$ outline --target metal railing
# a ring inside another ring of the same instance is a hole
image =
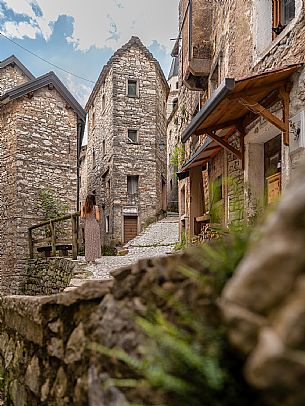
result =
[[[77,213],[70,214],[57,218],[46,221],[32,226],[28,228],[29,255],[32,260],[34,257],[35,244],[38,242],[44,244],[39,248],[44,251],[50,251],[52,257],[56,257],[56,252],[59,248],[63,246],[67,246],[71,247],[72,251],[72,258],[77,260],[78,250],[78,217],[80,216],[79,212],[75,212]],[[58,223],[68,221],[66,220],[71,220],[71,237],[63,242],[61,242],[56,234],[55,224]],[[49,225],[49,236],[39,240],[35,240],[33,237],[33,230],[36,230],[42,228],[45,230]]]

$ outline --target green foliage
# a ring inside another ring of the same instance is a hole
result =
[[[115,246],[111,245],[112,246],[102,246],[102,256],[117,256],[117,250]]]
[[[177,144],[176,144],[171,157],[170,163],[172,166],[177,168],[181,166],[184,161],[185,157],[185,146],[181,142]]]
[[[178,270],[186,277],[187,287],[191,284],[196,293],[197,301],[191,305],[191,301],[179,299],[159,288],[154,293],[166,303],[167,315],[152,305],[146,316],[137,318],[137,324],[147,337],[146,344],[139,349],[139,357],[131,356],[120,348],[109,349],[96,343],[90,347],[108,357],[121,361],[130,368],[131,379],[127,382],[139,388],[150,388],[155,395],[163,399],[162,406],[239,406],[255,404],[255,397],[243,379],[242,374],[242,363],[236,356],[228,343],[225,330],[222,326],[217,306],[217,301],[225,284],[232,274],[246,251],[249,240],[249,229],[245,229],[241,232],[228,232],[227,236],[215,241],[211,244],[205,244],[196,250],[196,259],[201,262],[205,272],[200,272],[192,268],[185,267]]]
[[[174,249],[176,251],[182,250],[186,248],[187,244],[186,235],[185,231],[182,231],[181,237],[180,241],[175,244]]]
[[[50,189],[40,190],[37,206],[37,209],[43,213],[44,220],[48,220],[63,216],[68,213],[69,206],[61,202],[56,196],[54,191]]]

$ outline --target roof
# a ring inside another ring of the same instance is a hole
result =
[[[288,80],[291,75],[299,69],[301,65],[292,65],[282,69],[267,71],[263,73],[236,81],[231,78],[226,78],[204,105],[197,115],[193,119],[181,135],[182,142],[186,142],[195,131],[203,134],[208,130],[216,126],[220,129],[230,127],[231,122],[241,122],[250,111],[239,102],[239,96],[246,93],[253,96],[257,102],[262,102],[268,95],[282,87],[284,82]]]
[[[281,100],[280,94],[280,90],[289,83],[289,78],[303,65],[291,65],[281,69],[272,70],[236,81],[227,77],[198,113],[183,132],[181,138],[184,143],[193,135],[210,135],[204,143],[186,163],[181,167],[181,172],[185,172],[191,168],[206,163],[212,158],[222,149],[223,141],[227,143],[228,139],[238,130],[244,128],[252,122],[258,117],[257,110],[251,105],[244,101],[246,98],[257,105],[264,106],[265,110]]]
[[[18,66],[19,69],[31,80],[35,79],[35,76],[20,62],[18,58],[13,55],[0,62],[0,69],[4,68],[10,65],[14,66],[14,65]]]
[[[178,57],[174,57],[172,61],[172,62],[168,78],[169,81],[172,77],[178,76],[179,68],[179,59]]]
[[[76,113],[81,120],[85,123],[86,113],[85,111],[73,96],[56,75],[53,71],[46,74],[35,79],[35,78],[24,84],[16,87],[8,91],[0,97],[0,105],[5,104],[11,101],[19,98],[29,93],[37,90],[48,85],[53,85],[66,102]]]
[[[85,110],[88,111],[93,102],[95,97],[111,68],[114,62],[123,55],[126,51],[135,46],[142,50],[146,57],[154,63],[159,74],[167,90],[167,93],[169,93],[169,88],[166,79],[159,63],[153,56],[149,51],[143,44],[139,38],[133,35],[130,40],[124,45],[114,53],[107,63],[103,68],[96,83],[85,107]]]

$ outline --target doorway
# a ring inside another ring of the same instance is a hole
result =
[[[138,217],[136,216],[124,216],[124,243],[127,243],[138,235]]]

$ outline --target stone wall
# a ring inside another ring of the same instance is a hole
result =
[[[12,66],[13,65],[9,65],[3,68],[0,68],[0,96],[4,95],[6,92],[18,86],[28,82],[30,80],[16,65]]]
[[[266,223],[261,230],[261,237],[240,265],[233,277],[224,290],[222,301],[222,309],[229,328],[231,341],[239,350],[246,359],[245,372],[248,381],[257,388],[265,392],[267,404],[275,405],[287,405],[300,406],[304,404],[305,352],[304,318],[305,310],[305,281],[304,277],[305,261],[304,246],[305,224],[305,161],[302,168],[286,191],[276,211],[272,213]]]
[[[20,283],[19,294],[34,296],[49,295],[61,292],[68,287],[74,272],[74,268],[78,266],[76,262],[68,259],[55,257],[45,259],[39,258],[27,261],[24,266],[22,279]]]
[[[77,210],[76,204],[77,194],[77,115],[73,110],[67,107],[66,103],[56,90],[45,87],[27,96],[20,98],[1,107],[0,112],[1,141],[1,164],[5,170],[1,172],[0,185],[1,197],[0,233],[3,237],[0,248],[1,289],[4,293],[18,291],[18,262],[28,257],[28,227],[43,220],[43,213],[38,210],[40,191],[51,189],[58,200],[67,205],[69,211],[73,212]]]
[[[132,390],[127,392],[126,397],[117,389],[106,390],[102,385],[107,377],[126,376],[126,367],[116,360],[104,358],[87,347],[94,342],[111,347],[120,346],[131,354],[137,355],[139,346],[143,341],[143,335],[135,325],[134,316],[145,314],[149,304],[154,302],[158,303],[159,308],[169,312],[165,301],[161,299],[152,287],[162,286],[167,293],[177,294],[179,298],[185,300],[192,306],[197,306],[196,284],[192,284],[181,274],[175,270],[182,264],[201,269],[201,258],[188,254],[180,254],[175,256],[143,260],[129,268],[118,270],[113,273],[114,281],[106,282],[88,282],[83,286],[72,291],[44,297],[22,296],[5,297],[0,300],[0,370],[5,380],[5,396],[10,398],[12,404],[17,406],[34,405],[95,405],[104,406],[129,404],[127,399],[148,404],[161,404],[154,395]]]

